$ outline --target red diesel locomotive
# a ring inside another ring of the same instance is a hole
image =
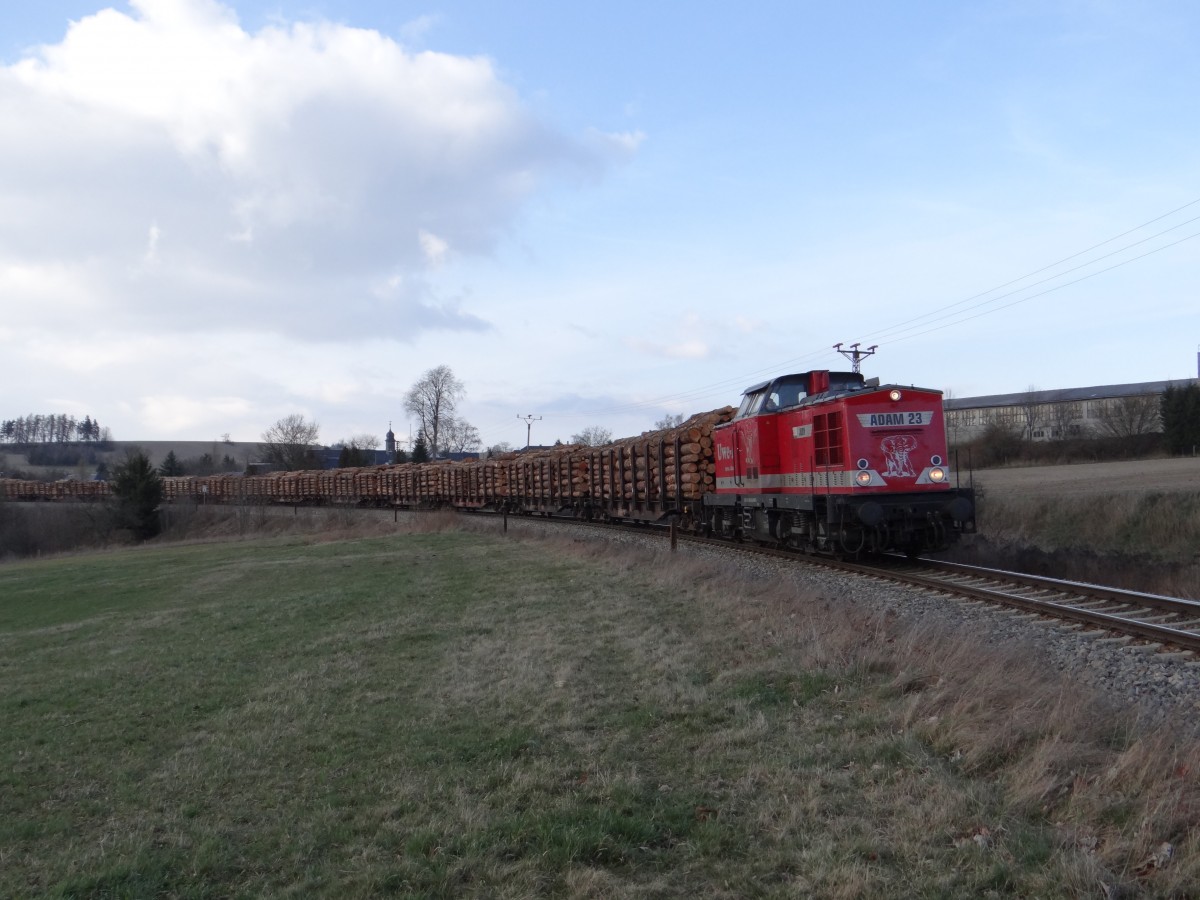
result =
[[[734,420],[713,430],[716,488],[702,498],[707,528],[715,535],[752,539],[805,549],[851,555],[897,549],[911,555],[944,549],[963,532],[974,530],[974,492],[951,484],[956,479],[948,461],[941,393],[935,390],[881,384],[856,372],[815,371],[778,377],[747,389]]]

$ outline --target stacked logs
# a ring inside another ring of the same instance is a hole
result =
[[[733,406],[693,416],[676,428],[648,432],[599,447],[562,446],[521,453],[507,453],[493,459],[270,473],[252,476],[218,475],[206,477],[184,476],[164,479],[164,499],[169,502],[191,498],[199,502],[256,502],[483,506],[506,502],[543,507],[570,506],[585,502],[597,503],[620,514],[643,504],[671,504],[679,500],[695,500],[716,487],[712,430],[733,417]],[[48,485],[4,479],[0,481],[0,496],[12,499],[61,499],[86,493],[108,494],[104,482]]]
[[[715,427],[731,419],[735,411],[732,406],[696,415],[674,428],[648,432],[599,447],[569,445],[519,453],[506,453],[492,459],[383,466],[370,471],[371,488],[359,494],[402,503],[480,505],[504,501],[567,505],[584,500],[598,501],[609,507],[623,508],[651,502],[697,499],[715,487],[715,468],[712,433]],[[355,483],[367,481],[366,470],[357,470]]]
[[[712,433],[715,427],[731,419],[735,411],[731,406],[722,409],[696,415],[676,428],[646,433],[637,438],[626,439],[593,451],[592,458],[599,460],[599,490],[595,495],[615,505],[642,503],[667,498],[697,499],[715,487],[715,466]]]

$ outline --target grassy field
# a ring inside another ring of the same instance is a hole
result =
[[[0,566],[0,897],[647,896],[977,897],[1184,896],[1199,882],[1195,746],[1145,734],[1071,685],[1029,678],[1036,667],[1012,649],[979,646],[967,636],[908,631],[833,597],[800,596],[765,582],[736,581],[696,562],[609,549],[603,542],[557,541],[461,530],[435,517],[423,520],[433,530],[321,539],[306,534],[126,550]]]
[[[1069,465],[988,469],[975,472],[975,484],[979,492],[979,540],[965,542],[953,552],[961,560],[1190,598],[1200,598],[1200,458],[1188,457]]]

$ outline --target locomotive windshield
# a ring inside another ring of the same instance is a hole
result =
[[[812,372],[782,376],[771,381],[758,384],[746,389],[735,418],[739,418],[778,411],[798,406],[810,395],[861,390],[864,386],[864,379],[860,373],[846,372]]]

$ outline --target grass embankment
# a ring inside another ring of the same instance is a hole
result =
[[[555,542],[496,535],[492,533],[412,533],[325,542],[299,537],[133,550],[4,566],[0,577],[0,895],[5,896],[606,896],[1081,896],[1109,890],[1183,895],[1198,883],[1196,748],[1142,735],[1065,684],[1028,683],[1035,666],[1003,649],[983,648],[965,636],[913,633],[830,598],[803,597],[763,582],[734,581],[695,563],[607,549],[600,542]]]
[[[983,494],[979,520],[980,532],[987,545],[979,561],[988,564],[1007,564],[1025,571],[1043,571],[1067,577],[1186,597],[1200,597],[1200,493],[1169,493],[1157,492],[1102,495],[1010,494],[989,490]]]

